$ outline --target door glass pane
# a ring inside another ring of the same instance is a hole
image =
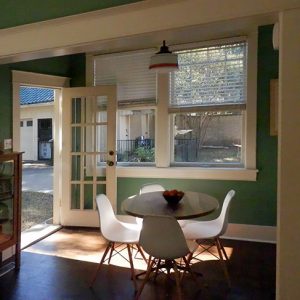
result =
[[[81,127],[72,127],[72,152],[80,152],[81,150]]]
[[[91,96],[90,97],[86,97],[84,103],[85,111],[84,118],[84,122],[87,123],[95,123],[95,108],[96,110],[95,100],[96,98]]]
[[[80,155],[72,155],[72,172],[71,179],[72,181],[79,180],[80,180],[81,171],[81,164],[80,166],[81,159]]]
[[[107,126],[105,125],[97,125],[96,128],[96,152],[106,152],[107,150]]]
[[[96,193],[97,195],[102,194],[106,194],[106,185],[104,184],[97,184]]]
[[[87,152],[95,152],[95,139],[94,134],[95,130],[93,125],[86,125],[84,129],[84,151]]]
[[[155,109],[129,109],[127,110],[119,110],[118,113],[117,140],[117,158],[118,162],[133,162],[137,163],[150,162],[155,162]]]
[[[95,165],[95,155],[84,155],[84,176],[85,180],[93,180]]]
[[[97,111],[97,122],[107,122],[107,103],[108,99],[107,96],[98,96],[96,101]]]
[[[71,209],[80,209],[80,184],[71,184]]]
[[[93,209],[93,184],[84,184],[84,209]]]
[[[175,114],[174,121],[174,162],[196,162],[206,164],[232,164],[241,163],[242,133],[242,127],[243,118],[241,112],[212,112],[201,112],[183,113]]]
[[[72,124],[77,124],[81,123],[81,98],[73,98],[72,101]]]

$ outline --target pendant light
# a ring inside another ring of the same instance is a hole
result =
[[[167,73],[178,69],[178,63],[177,54],[173,54],[169,49],[167,45],[166,47],[165,41],[163,41],[163,45],[161,46],[160,51],[155,54],[151,57],[150,62],[149,68],[150,70],[154,70],[159,73]]]

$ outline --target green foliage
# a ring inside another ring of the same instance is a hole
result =
[[[155,149],[153,148],[141,147],[139,147],[135,149],[134,154],[136,156],[135,159],[136,161],[141,162],[154,162]]]

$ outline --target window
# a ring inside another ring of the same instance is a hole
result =
[[[32,127],[33,125],[33,121],[31,120],[29,121],[27,121],[27,127]]]
[[[179,70],[171,74],[155,74],[148,70],[149,61],[155,50],[151,50],[98,56],[94,58],[94,74],[95,84],[117,84],[118,110],[117,141],[118,165],[123,167],[118,169],[118,176],[127,177],[223,179],[230,180],[255,180],[257,172],[256,167],[256,83],[257,35],[253,32],[247,38],[239,37],[204,43],[181,45],[172,49],[179,56]],[[139,168],[139,173],[132,167],[137,164],[148,168]]]
[[[149,72],[148,68],[149,60],[154,51],[135,51],[123,53],[96,56],[94,60],[95,74],[95,85],[108,84],[117,86],[118,113],[117,132],[117,159],[118,163],[130,165],[154,163],[155,157],[155,111],[152,107],[156,105],[156,80],[155,73]]]
[[[155,159],[155,109],[132,109],[124,109],[118,111],[117,141],[117,161],[125,163],[154,163]]]
[[[173,128],[172,151],[172,163],[192,163],[207,166],[225,167],[230,166],[243,166],[243,137],[244,111],[246,106],[247,42],[237,43],[213,46],[181,51],[178,52],[179,70],[171,75],[170,86],[170,111],[173,116],[172,123]]]

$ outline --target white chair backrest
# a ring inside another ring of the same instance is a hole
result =
[[[104,237],[106,237],[108,232],[109,233],[112,226],[114,224],[117,222],[112,206],[109,199],[108,199],[106,195],[102,194],[100,194],[96,196],[96,202],[98,210],[100,222],[101,231]]]
[[[160,191],[165,191],[165,189],[162,185],[154,183],[149,183],[151,184],[146,184],[144,185],[140,188],[140,192],[138,193],[142,194],[151,192]]]
[[[228,225],[228,217],[231,201],[235,195],[235,191],[234,190],[230,190],[225,197],[222,207],[221,212],[217,220],[220,226],[220,234],[218,235],[222,235],[226,232]]]
[[[189,249],[187,245],[186,241],[181,228],[177,221],[174,217],[168,216],[145,216],[143,221],[143,225],[140,236],[139,243],[148,254],[154,257],[164,259],[174,259],[182,257],[189,253]]]

